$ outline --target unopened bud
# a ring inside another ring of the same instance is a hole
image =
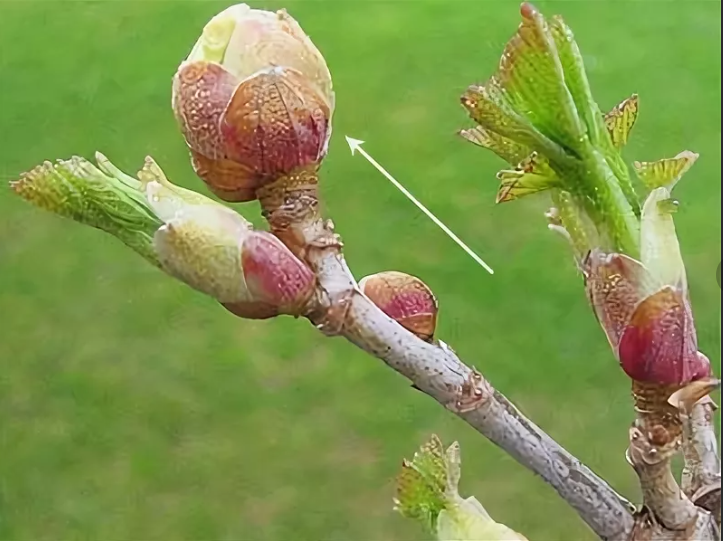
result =
[[[313,290],[315,283],[314,274],[282,242],[268,232],[253,230],[251,224],[234,211],[210,200],[183,199],[169,182],[151,181],[144,186],[150,205],[165,223],[155,234],[154,243],[161,266],[165,271],[196,289],[211,296],[236,315],[254,319],[263,319],[280,314],[301,314]]]
[[[623,369],[629,377],[638,382],[662,385],[683,385],[691,381],[709,376],[711,368],[708,360],[698,349],[696,332],[687,291],[670,284],[664,284],[641,263],[622,254],[607,254],[599,250],[593,250],[584,263],[587,279],[586,288],[593,309]]]
[[[190,55],[180,66],[173,82],[173,109],[190,150],[195,171],[216,195],[227,201],[247,201],[255,199],[257,189],[299,168],[318,164],[325,155],[330,135],[334,101],[329,71],[321,54],[296,22],[284,11],[273,13],[239,4],[224,10],[208,23]]]

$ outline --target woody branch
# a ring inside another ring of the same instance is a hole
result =
[[[505,52],[498,75],[488,85],[471,87],[462,100],[479,126],[462,135],[519,166],[501,173],[500,202],[549,189],[554,195],[550,226],[572,242],[587,283],[588,295],[621,364],[633,381],[638,414],[628,456],[639,475],[648,512],[634,515],[627,501],[529,420],[473,368],[463,363],[449,346],[434,338],[438,302],[418,278],[396,272],[378,273],[357,283],[343,259],[341,240],[318,210],[318,168],[327,150],[335,98],[324,59],[292,17],[235,6],[214,17],[173,80],[173,109],[189,148],[195,172],[216,195],[229,202],[259,201],[272,232],[256,231],[242,216],[210,199],[171,184],[150,157],[136,178],[123,174],[101,155],[97,167],[79,158],[39,166],[12,184],[17,193],[39,206],[113,234],[166,273],[213,297],[239,317],[265,319],[280,315],[304,316],[328,336],[340,335],[393,368],[549,483],[601,539],[715,539],[715,524],[699,499],[720,499],[720,476],[715,445],[711,446],[710,404],[703,399],[717,383],[711,379],[708,360],[698,352],[693,332],[671,333],[685,340],[662,351],[685,351],[683,358],[652,358],[645,339],[659,332],[659,321],[673,312],[683,330],[693,328],[684,275],[679,268],[669,202],[671,186],[694,161],[691,153],[637,168],[652,190],[641,217],[618,152],[633,124],[638,101],[628,101],[603,120],[590,98],[576,46],[565,24],[555,18],[551,27],[531,5],[522,5],[523,23]],[[684,496],[670,472],[669,459],[682,443],[688,465]],[[533,96],[519,88],[532,79],[553,86]],[[571,72],[565,75],[577,88],[561,87],[563,66]],[[535,111],[536,126],[517,110]],[[552,102],[524,102],[537,96]],[[650,269],[674,269],[657,276]],[[612,313],[620,305],[625,313]]]

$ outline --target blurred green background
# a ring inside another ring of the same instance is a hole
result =
[[[259,322],[239,321],[208,299],[159,273],[111,237],[41,211],[0,190],[0,540],[386,540],[407,541],[424,539],[417,525],[392,513],[393,478],[402,462],[432,433],[463,445],[463,494],[475,494],[497,519],[539,541],[592,539],[591,533],[547,486],[381,363],[339,339],[325,339],[306,322],[287,319]],[[338,106],[322,184],[325,207],[345,240],[347,258],[357,277],[393,268],[422,276],[441,299],[440,335],[546,430],[629,497],[637,499],[636,480],[623,457],[631,414],[629,388],[588,308],[566,244],[545,229],[545,197],[495,207],[497,157],[457,138],[454,131],[469,124],[457,98],[467,85],[489,77],[519,20],[517,1],[359,1],[254,2],[257,7],[288,8],[326,56],[334,79]],[[170,110],[170,78],[208,20],[229,2],[0,2],[0,178],[4,182],[44,160],[103,152],[124,169],[135,172],[150,153],[176,182],[200,190]],[[642,96],[641,116],[625,155],[630,159],[653,160],[690,148],[702,156],[676,192],[683,205],[676,219],[688,267],[701,346],[719,368],[719,290],[713,274],[720,259],[720,1],[644,2],[539,2],[545,14],[564,14],[582,47],[596,98],[604,110],[636,91]],[[367,140],[365,148],[490,263],[497,273],[490,277],[360,157],[351,157],[343,135]],[[242,206],[246,216],[260,223],[256,204]]]

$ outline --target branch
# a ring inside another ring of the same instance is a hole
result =
[[[262,319],[284,314],[306,317],[328,336],[341,336],[384,362],[550,484],[600,538],[621,541],[632,539],[720,539],[719,524],[707,509],[720,500],[720,472],[710,420],[711,406],[699,400],[712,389],[709,360],[698,351],[684,268],[672,219],[671,189],[698,156],[689,152],[661,162],[635,163],[636,173],[651,191],[641,210],[620,151],[634,122],[638,98],[631,98],[604,118],[592,98],[579,51],[570,30],[559,17],[548,23],[532,5],[522,4],[522,23],[506,50],[497,73],[486,85],[469,88],[462,101],[478,125],[462,135],[502,155],[515,169],[500,172],[500,202],[549,189],[557,208],[550,213],[551,225],[570,239],[585,275],[588,297],[621,365],[633,381],[638,414],[627,456],[640,478],[646,507],[636,515],[627,501],[523,415],[474,368],[464,364],[448,345],[433,340],[436,311],[407,313],[398,318],[363,293],[343,259],[341,241],[318,211],[318,169],[327,150],[334,102],[330,76],[322,55],[285,11],[272,14],[238,4],[213,17],[173,80],[173,109],[189,149],[195,171],[214,193],[226,201],[259,201],[272,232],[254,231],[250,223],[228,208],[170,183],[151,159],[135,180],[104,161],[96,168],[79,159],[38,168],[12,184],[16,192],[37,205],[115,235],[163,271],[216,300],[239,317]],[[671,474],[670,461],[682,442],[687,462],[685,495]],[[431,301],[433,294],[424,290],[415,300]]]
[[[272,232],[309,265],[317,278],[319,286],[313,303],[305,315],[323,332],[330,336],[340,335],[385,363],[411,381],[415,387],[455,413],[488,439],[503,449],[521,464],[540,476],[558,492],[602,539],[626,539],[633,526],[632,505],[522,414],[478,372],[463,363],[445,343],[433,344],[420,339],[387,315],[361,292],[341,253],[342,244],[329,220],[323,220],[319,213],[316,169],[305,169],[277,180],[259,190],[258,195]]]
[[[687,387],[671,396],[669,402],[678,407],[682,426],[682,445],[685,464],[682,476],[682,490],[697,505],[711,512],[715,518],[719,529],[721,521],[721,466],[717,448],[717,440],[712,418],[717,406],[707,394],[719,385],[718,381],[704,381]]]
[[[690,415],[684,420],[683,443],[686,466],[683,479],[683,489],[697,505],[712,512],[719,529],[721,528],[721,467],[717,449],[717,440],[712,420],[713,412],[717,409],[712,399],[695,405]]]
[[[674,446],[663,448],[655,445],[645,433],[637,427],[632,427],[630,431],[630,446],[627,452],[627,458],[638,475],[643,494],[643,500],[645,505],[656,519],[667,529],[674,531],[689,528],[697,519],[698,509],[681,490],[672,474],[671,461],[677,450]]]
[[[108,232],[123,240],[134,231],[143,232],[144,243],[132,247],[162,270],[200,292],[212,296],[241,317],[270,317],[275,314],[304,315],[327,336],[341,335],[409,379],[419,389],[456,414],[552,486],[602,539],[626,540],[634,524],[629,503],[522,414],[477,371],[464,364],[447,344],[425,342],[404,328],[361,293],[341,253],[341,244],[330,222],[321,219],[314,204],[315,188],[284,192],[285,198],[268,198],[281,204],[265,208],[272,230],[283,227],[286,239],[297,239],[290,247],[304,246],[305,261],[316,278],[313,291],[307,292],[310,282],[302,264],[267,232],[254,232],[241,216],[206,198],[173,185],[149,157],[136,182],[99,155],[101,170],[78,158],[33,170],[11,185],[19,195],[47,209]],[[99,223],[92,221],[93,216],[107,216],[117,203],[119,193],[128,193],[137,204],[126,207],[122,219]],[[164,230],[174,234],[173,242],[167,241]]]
[[[686,464],[683,475],[682,488],[691,498],[703,487],[717,485],[720,492],[721,474],[721,466],[717,451],[717,440],[712,420],[717,405],[707,396],[704,400],[694,405],[693,410],[686,414],[683,423],[683,447]]]
[[[644,511],[637,517],[636,524],[632,532],[630,539],[635,541],[639,540],[672,541],[695,541],[720,540],[720,533],[719,529],[709,514],[703,512],[699,512],[694,522],[685,530],[668,530],[655,520],[654,516]]]
[[[542,477],[571,506],[601,539],[627,539],[634,525],[630,504],[601,479],[535,425],[474,369],[464,364],[451,348],[442,343],[435,345],[422,341],[388,317],[359,291],[355,281],[338,249],[328,248],[311,251],[308,259],[319,280],[322,301],[309,319],[327,334],[338,334],[379,359],[411,381],[417,388],[456,414],[476,430],[505,451],[521,464]]]

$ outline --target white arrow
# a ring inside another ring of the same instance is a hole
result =
[[[353,156],[357,151],[363,156],[381,173],[421,210],[469,255],[486,270],[491,274],[494,274],[493,269],[488,265],[462,241],[443,223],[435,216],[410,193],[361,147],[364,141],[345,136],[351,150]]]

